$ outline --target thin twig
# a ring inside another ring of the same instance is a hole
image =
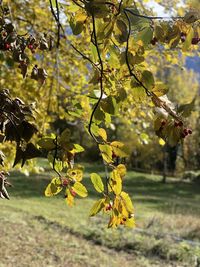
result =
[[[143,15],[136,13],[129,9],[125,8],[124,11],[124,12],[128,12],[134,16],[144,18],[151,20],[159,20],[166,19],[171,20],[169,19],[174,20],[179,19],[183,19],[183,17],[179,16],[175,17],[171,17],[155,16],[149,16]]]
[[[81,8],[83,9],[85,8],[76,1],[77,0],[72,0],[72,2]]]
[[[53,169],[58,175],[61,180],[61,175],[55,168],[56,159],[58,151],[57,134],[56,137],[54,141],[55,147],[55,151],[53,161]]]
[[[91,115],[88,127],[88,130],[93,139],[98,143],[99,143],[98,141],[92,132],[91,127],[92,127],[93,119],[94,116],[97,109],[98,108],[103,96],[104,91],[103,88],[103,71],[104,73],[103,63],[100,52],[98,44],[96,31],[95,20],[93,13],[92,16],[93,32],[95,45],[97,52],[100,64],[100,75],[99,79],[100,87],[100,96],[96,104],[95,105]]]
[[[126,62],[130,75],[130,76],[134,77],[136,81],[137,81],[140,86],[144,88],[147,95],[148,96],[152,96],[152,94],[149,90],[138,78],[134,72],[133,72],[129,63],[128,52],[129,54],[129,40],[131,32],[131,23],[127,13],[125,9],[124,11],[125,15],[128,21],[128,35],[126,45],[125,58],[126,56]]]
[[[63,28],[61,23],[60,22],[59,12],[59,8],[57,0],[56,0],[56,4],[57,14],[55,12],[53,8],[52,0],[49,0],[51,12],[57,24],[58,31],[57,34],[57,47],[59,47],[60,41],[60,30],[61,28],[65,36],[65,32]]]
[[[119,4],[118,11],[116,15],[117,16],[121,13],[121,9],[123,2],[123,0],[121,0]]]
[[[60,31],[61,27],[60,20],[60,13],[59,8],[58,1],[56,0],[56,5],[57,15],[58,25],[57,40],[57,49],[59,47],[60,43]]]
[[[96,69],[97,67],[99,71],[100,70],[97,65],[98,64],[96,64],[87,56],[80,51],[72,44],[70,44],[73,49],[83,57],[83,59],[88,60]]]

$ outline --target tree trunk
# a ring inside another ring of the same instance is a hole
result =
[[[167,158],[166,143],[163,148],[163,174],[162,183],[166,183],[167,173]]]

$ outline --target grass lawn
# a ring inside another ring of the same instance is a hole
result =
[[[65,204],[65,200],[60,196],[52,198],[45,198],[43,193],[52,173],[47,172],[27,177],[14,171],[11,175],[10,180],[14,186],[10,190],[11,201],[0,200],[0,259],[0,267],[15,266],[67,266],[71,267],[82,266],[134,266],[138,267],[143,266],[184,266],[193,267],[200,258],[200,186],[169,179],[168,183],[164,185],[160,182],[161,177],[153,175],[129,172],[124,184],[124,190],[129,192],[134,202],[137,228],[133,230],[121,228],[114,230],[106,228],[108,217],[102,215],[92,218],[88,218],[88,213],[97,196],[92,188],[88,173],[95,172],[103,173],[101,165],[91,165],[85,164],[85,177],[83,182],[89,189],[89,197],[85,199],[76,199],[76,207],[70,208]]]

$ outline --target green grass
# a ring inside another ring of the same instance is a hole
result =
[[[23,257],[26,263],[23,265],[21,254],[23,250],[14,253],[14,260],[20,264],[15,266],[96,266],[97,264],[95,255],[99,253],[100,266],[134,266],[164,266],[172,266],[172,261],[177,266],[193,266],[195,261],[200,255],[200,247],[191,245],[185,241],[176,242],[174,237],[182,239],[189,239],[200,243],[200,188],[196,185],[169,179],[168,183],[164,185],[160,182],[161,177],[152,175],[129,172],[124,182],[124,190],[129,192],[134,202],[137,229],[133,230],[121,228],[114,230],[106,228],[108,217],[102,215],[92,218],[87,217],[90,208],[98,196],[93,189],[89,177],[89,173],[96,172],[104,175],[101,165],[85,165],[85,177],[83,182],[89,190],[89,197],[85,199],[76,199],[76,207],[68,208],[63,197],[45,198],[43,194],[44,190],[49,181],[52,174],[48,172],[37,175],[36,174],[26,177],[16,172],[11,173],[10,180],[14,186],[9,190],[11,197],[10,201],[0,201],[1,214],[0,227],[4,231],[0,236],[0,245],[6,243],[6,248],[0,252],[1,259],[0,266],[14,266],[8,264],[10,259],[7,255],[14,241],[20,244],[29,250],[29,254],[37,248],[36,239],[40,241],[44,251],[39,251],[39,257],[33,259],[33,255],[29,257]],[[44,250],[51,251],[50,258],[46,259]],[[68,240],[71,238],[75,247],[71,248]],[[87,248],[81,247],[83,242]],[[66,253],[62,253],[62,247]]]

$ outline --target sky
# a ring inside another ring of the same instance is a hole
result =
[[[164,7],[163,7],[154,1],[152,1],[154,0],[150,1],[147,3],[146,4],[147,7],[153,8],[154,11],[157,12],[158,15],[161,16],[163,16],[170,15],[166,13]]]

